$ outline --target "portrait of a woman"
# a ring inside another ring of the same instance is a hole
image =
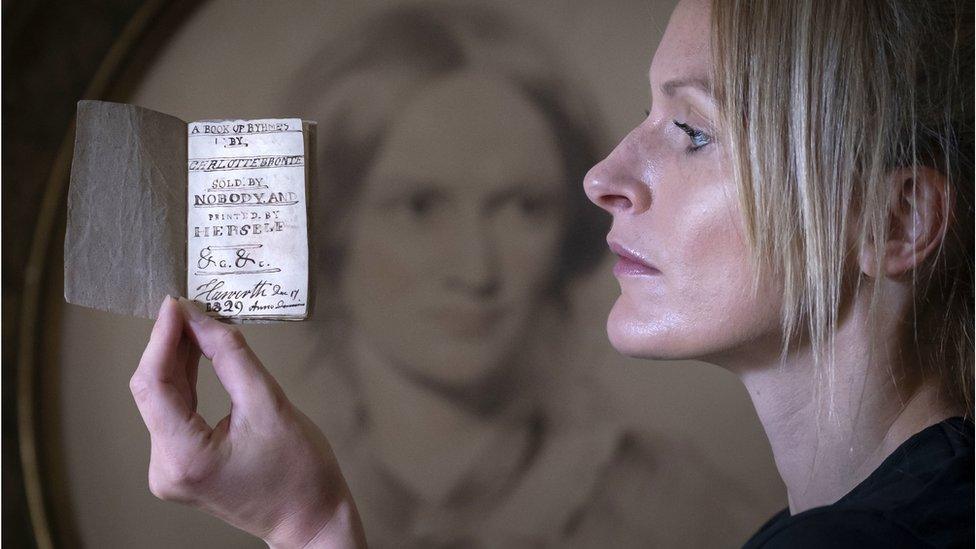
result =
[[[566,286],[605,256],[606,218],[578,192],[579,181],[597,160],[601,133],[581,90],[561,74],[555,55],[523,28],[491,8],[419,5],[382,11],[348,34],[326,43],[302,71],[286,102],[304,117],[318,121],[317,196],[312,219],[319,246],[318,321],[309,323],[307,337],[321,339],[308,361],[308,386],[321,388],[320,398],[306,412],[325,430],[346,470],[373,547],[444,546],[456,543],[503,546],[515,540],[547,544],[598,543],[624,547],[671,541],[670,532],[645,521],[631,521],[620,509],[653,507],[672,489],[722,484],[735,493],[735,484],[693,453],[656,450],[653,460],[697,463],[694,474],[677,475],[653,464],[651,453],[601,399],[607,398],[566,351],[569,317],[578,314],[565,299]],[[702,519],[733,526],[740,515],[717,504],[698,507]],[[599,484],[607,478],[642,488],[610,491]]]
[[[644,118],[609,155],[576,181],[590,201],[613,217],[606,239],[621,292],[607,320],[608,339],[621,354],[648,359],[701,359],[735,374],[747,390],[767,436],[788,495],[787,508],[756,529],[746,547],[970,547],[973,543],[973,8],[961,2],[778,0],[685,0],[677,6],[649,68],[650,107]],[[493,384],[535,385],[500,366],[517,364],[516,355],[544,365],[560,345],[533,354],[517,355],[548,303],[558,303],[558,282],[533,275],[537,265],[560,261],[566,229],[589,218],[557,190],[561,176],[575,178],[565,158],[583,159],[586,127],[573,145],[572,117],[538,83],[544,68],[492,72],[493,63],[443,71],[443,78],[425,78],[400,59],[392,72],[408,85],[375,86],[351,76],[346,104],[317,105],[318,113],[334,112],[371,147],[321,147],[322,154],[361,164],[334,177],[356,185],[354,215],[329,218],[342,249],[333,287],[346,289],[353,330],[333,330],[329,349],[349,349],[337,358],[360,375],[363,421],[387,422],[387,436],[421,436],[392,403],[497,411],[501,418],[540,417],[530,409],[486,398]],[[442,442],[455,447],[458,462],[430,473],[420,452],[396,467],[395,477],[371,468],[364,454],[343,455],[343,440],[295,407],[260,360],[237,330],[207,317],[190,303],[166,298],[130,387],[153,440],[148,485],[156,497],[193,505],[277,547],[363,547],[371,536],[405,539],[422,546],[617,546],[590,535],[619,535],[627,543],[655,544],[634,518],[654,512],[624,494],[635,486],[653,488],[637,450],[629,458],[571,435],[554,455],[569,464],[536,477],[516,475],[522,461],[545,452],[538,420],[506,422],[483,446],[467,446],[468,426]],[[452,504],[453,516],[408,496],[403,526],[381,517],[387,482],[436,497],[467,492],[477,504],[526,487],[544,487],[554,470],[578,479],[594,499],[545,535],[546,502],[490,518]],[[196,412],[193,376],[200,353],[210,358],[234,405],[231,415],[213,428]],[[397,114],[377,126],[342,116],[375,93]],[[696,532],[677,532],[665,545],[695,546]],[[405,337],[386,337],[390,323],[411,323]],[[405,379],[426,396],[393,395]],[[438,321],[445,309],[459,313],[457,325]],[[532,146],[510,148],[504,136],[516,136]],[[433,32],[423,41],[449,53]],[[721,528],[717,518],[701,520],[702,529]],[[449,180],[464,173],[472,185]],[[512,480],[479,485],[480,478]],[[613,433],[612,420],[596,434]]]

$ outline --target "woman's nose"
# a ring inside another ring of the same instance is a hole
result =
[[[637,215],[647,210],[651,203],[651,194],[649,186],[640,176],[645,164],[636,141],[640,128],[637,128],[620,143],[606,158],[591,169],[584,179],[584,189],[589,199],[595,204],[613,215]]]
[[[468,215],[463,219],[459,219],[454,228],[454,237],[445,266],[446,282],[451,289],[478,297],[488,297],[497,290],[499,281],[494,254],[494,247],[483,220],[479,216]]]

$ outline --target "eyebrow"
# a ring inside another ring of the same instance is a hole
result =
[[[685,79],[675,79],[667,81],[660,86],[661,91],[666,95],[670,97],[674,95],[680,88],[689,87],[699,90],[709,96],[712,96],[712,83],[706,78],[696,77]]]

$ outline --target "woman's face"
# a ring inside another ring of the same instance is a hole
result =
[[[541,113],[517,90],[507,83],[480,74],[462,74],[435,83],[423,91],[398,115],[370,169],[351,233],[349,262],[344,270],[344,289],[356,324],[372,347],[410,373],[437,384],[461,389],[482,380],[519,350],[554,271],[559,241],[565,222],[563,169],[552,133]]]
[[[750,260],[750,251],[744,239],[736,189],[722,144],[722,134],[716,134],[717,108],[710,92],[711,57],[708,2],[682,2],[675,11],[651,63],[649,76],[653,104],[648,115],[605,159],[588,173],[584,185],[589,198],[614,216],[608,239],[611,249],[621,257],[613,270],[622,291],[608,318],[608,336],[616,349],[629,356],[663,359],[697,358],[723,363],[735,360],[738,351],[763,352],[777,338],[781,297],[775,285],[762,285],[757,296],[750,292],[755,273]]]

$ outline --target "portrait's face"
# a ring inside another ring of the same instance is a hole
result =
[[[589,171],[583,186],[592,201],[612,214],[614,220],[607,241],[620,258],[614,269],[621,291],[608,319],[608,335],[615,349],[629,356],[663,359],[699,358],[721,363],[745,348],[755,351],[777,338],[782,299],[775,284],[762,284],[757,296],[751,290],[756,273],[752,266],[738,206],[738,196],[720,134],[716,132],[718,110],[708,83],[711,72],[709,9],[707,1],[682,2],[675,10],[649,71],[652,105],[648,115],[606,159]]]
[[[413,375],[444,386],[462,388],[478,382],[519,352],[556,266],[558,245],[565,222],[563,169],[553,135],[543,115],[512,85],[488,75],[464,73],[435,82],[423,90],[396,117],[367,176],[351,230],[350,255],[343,273],[343,288],[356,324],[371,346]]]

